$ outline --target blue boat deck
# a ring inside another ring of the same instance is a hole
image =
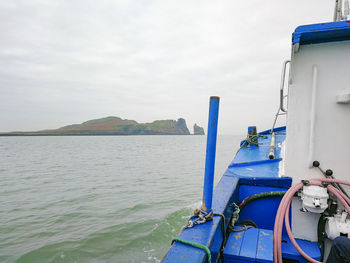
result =
[[[270,149],[271,135],[269,132],[261,132],[258,141],[259,147],[252,145],[246,147],[240,148],[231,164],[229,166],[225,174],[223,175],[232,175],[240,177],[240,178],[244,177],[263,178],[261,177],[270,178],[274,178],[278,177],[279,171],[279,164],[281,160],[281,146],[285,138],[285,127],[275,129],[275,145],[276,143],[275,152],[275,158],[271,160],[268,157]]]
[[[285,139],[285,127],[274,129],[275,135],[275,158],[271,160],[268,156],[270,151],[271,134],[269,130],[259,134],[258,142],[258,146],[251,145],[247,147],[240,148],[232,162],[225,173],[223,177],[235,177],[239,178],[239,186],[237,190],[236,202],[241,203],[247,197],[259,193],[277,191],[287,191],[292,182],[292,178],[282,177],[279,176],[280,163],[282,160],[281,156],[282,144]],[[272,230],[274,225],[274,218],[278,208],[281,198],[279,197],[272,197],[265,199],[257,200],[247,205],[240,213],[239,223],[246,220],[254,221],[260,228]],[[262,214],[270,215],[262,218]],[[268,200],[269,205],[265,205]]]
[[[274,129],[276,142],[275,153],[275,159],[269,160],[269,156],[271,136],[270,130],[260,133],[258,139],[259,147],[253,145],[241,147],[230,165],[215,188],[213,195],[213,212],[223,214],[225,218],[225,223],[224,228],[226,233],[228,225],[234,209],[234,203],[239,204],[247,197],[259,193],[274,191],[286,191],[291,185],[293,179],[279,176],[280,162],[282,161],[281,154],[281,146],[285,138],[286,127],[283,127]],[[209,221],[204,224],[196,225],[192,228],[187,228],[180,234],[179,238],[207,246],[211,253],[211,261],[214,263],[222,248],[222,244],[225,240],[225,236],[222,232],[223,219],[219,216],[214,216],[213,220]],[[274,221],[281,198],[282,197],[268,197],[268,198],[257,200],[248,204],[241,210],[239,218],[238,224],[246,220],[252,220],[258,227],[254,232],[258,237],[263,228],[266,234],[273,232]],[[164,258],[162,262],[207,262],[208,258],[204,250],[187,245],[175,241]],[[237,258],[229,256],[230,252],[230,248],[225,248],[226,254],[226,258],[225,263],[230,257],[231,262],[241,262]],[[261,262],[271,262],[269,257],[264,254]],[[267,249],[270,249],[270,245],[265,243]],[[287,248],[285,243],[284,247],[290,251],[289,247]],[[231,233],[228,238],[233,238]],[[260,216],[263,214],[267,216]]]

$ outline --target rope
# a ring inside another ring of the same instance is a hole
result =
[[[186,229],[187,228],[191,228],[195,225],[202,224],[206,223],[208,221],[212,220],[212,219],[214,215],[212,210],[207,213],[202,211],[200,213],[190,217],[190,218],[187,223],[182,229],[182,231]]]
[[[221,221],[221,225],[222,239],[223,239],[222,243],[216,262],[220,261],[221,254],[223,250],[223,247],[226,242],[225,220],[225,216],[221,213],[213,213],[212,209],[208,212],[205,212],[201,210],[197,209],[196,208],[194,212],[195,213],[194,215],[190,217],[186,225],[182,228],[182,233],[185,229],[194,227],[196,225],[203,224],[213,219],[214,216],[220,216],[222,220]],[[173,240],[181,242],[182,239],[175,239]],[[206,250],[207,247],[204,246],[202,249]],[[207,256],[211,258],[211,255],[207,254],[209,255]],[[187,241],[185,242],[189,242],[191,241]],[[198,244],[202,246],[204,245]],[[210,252],[208,248],[209,254]]]
[[[182,229],[183,232],[186,228],[192,228],[194,225],[203,224],[213,219],[214,216],[220,216],[222,220],[221,223],[221,227],[222,237],[223,239],[221,248],[218,254],[218,256],[217,261],[218,261],[221,255],[220,254],[222,253],[223,247],[226,242],[225,220],[225,216],[223,214],[219,213],[213,213],[212,209],[210,212],[206,213],[197,209],[194,211],[195,215],[191,216],[186,224]]]
[[[265,135],[261,135],[257,134],[258,135],[252,135],[248,134],[246,138],[242,143],[239,150],[244,147],[249,146],[247,145],[252,145],[259,146],[258,138],[261,137],[259,138],[264,138],[268,137]]]
[[[206,252],[208,260],[209,263],[211,263],[211,253],[208,247],[204,245],[190,241],[185,240],[180,238],[174,238],[171,243],[172,245],[174,242],[178,242],[187,245],[204,250]]]
[[[212,215],[216,216],[220,216],[222,220],[221,223],[222,238],[223,238],[222,244],[219,252],[218,255],[216,262],[219,262],[220,259],[223,251],[224,250],[224,246],[226,243],[226,239],[225,222],[225,216],[223,214],[219,213],[215,213]]]

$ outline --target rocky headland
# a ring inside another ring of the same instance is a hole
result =
[[[16,132],[0,133],[3,136],[18,136],[22,135],[24,136],[47,135],[191,135],[187,127],[185,119],[181,118],[177,120],[157,120],[150,123],[139,123],[133,120],[123,119],[118,117],[111,116],[87,121],[80,124],[73,124],[56,129],[28,132]],[[194,134],[204,134],[204,129],[196,125],[195,126]]]

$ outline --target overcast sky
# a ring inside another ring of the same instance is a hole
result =
[[[157,119],[170,119],[185,118],[190,130],[195,122],[207,129],[208,103],[210,95],[220,96],[219,134],[245,134],[247,125],[257,125],[259,130],[270,128],[279,102],[279,87],[282,62],[290,57],[291,34],[298,25],[332,21],[334,0],[270,0],[262,1],[210,0],[101,0],[97,1],[79,0],[13,0],[15,1],[0,1],[0,131],[35,130],[60,127],[65,125],[107,116],[117,116],[142,122],[150,122]]]

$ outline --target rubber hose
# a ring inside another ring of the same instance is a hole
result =
[[[303,183],[299,183],[289,189],[282,199],[276,215],[274,230],[273,239],[273,245],[274,249],[273,251],[274,263],[283,263],[282,259],[281,240],[282,235],[283,221],[285,221],[285,225],[287,230],[288,235],[291,241],[300,254],[307,260],[314,263],[319,263],[319,261],[313,259],[306,254],[299,246],[293,237],[292,232],[290,227],[289,216],[289,210],[291,202],[295,193],[305,185]],[[336,196],[338,200],[342,203],[349,214],[350,214],[350,199],[343,193],[336,188],[331,185],[327,185],[327,189]],[[323,186],[320,182],[336,183],[348,185],[350,186],[350,182],[334,179],[312,179],[308,185],[314,185]]]

